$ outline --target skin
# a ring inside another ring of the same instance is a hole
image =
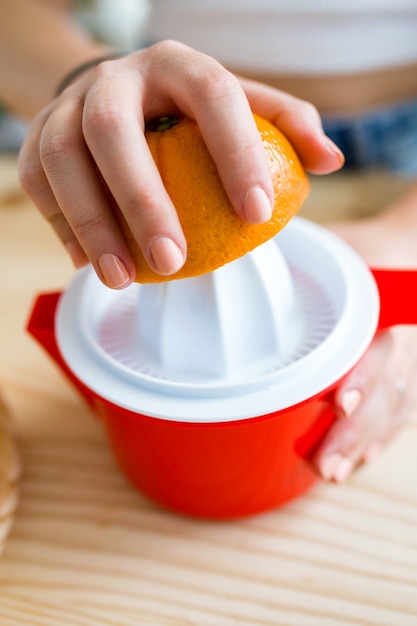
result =
[[[270,120],[289,137],[307,171],[317,174],[331,173],[343,165],[343,155],[323,133],[310,82],[310,104],[304,98],[303,88],[297,82],[296,97],[276,88],[281,81],[269,79],[269,85],[245,78],[241,67],[233,74],[211,58],[177,42],[165,41],[83,72],[58,98],[53,95],[62,78],[75,66],[107,53],[107,49],[90,39],[67,15],[68,3],[49,0],[0,0],[0,97],[10,109],[32,121],[19,157],[19,169],[22,185],[54,230],[78,267],[90,262],[103,282],[113,288],[124,288],[132,282],[134,274],[133,262],[112,214],[109,194],[120,207],[151,268],[162,274],[176,273],[186,258],[186,242],[174,208],[164,189],[143,136],[145,121],[154,117],[181,112],[197,120],[237,215],[251,223],[266,221],[271,213],[272,186],[263,148],[251,114],[251,109]],[[347,377],[333,401],[338,420],[324,440],[314,461],[319,473],[327,480],[343,481],[360,462],[372,459],[384,443],[393,436],[415,403],[417,348],[415,328],[394,328],[380,334],[353,372]],[[372,219],[328,226],[357,249],[367,262],[376,265],[417,266],[412,233],[416,230],[417,186],[407,197]],[[380,103],[392,99],[385,76],[377,77]],[[414,81],[410,87],[407,77],[404,92],[417,95]],[[333,97],[328,110],[337,111],[340,104]],[[405,390],[399,389],[398,380],[405,381]]]
[[[280,126],[297,148],[306,167],[317,174],[339,168],[344,158],[322,133],[319,115],[312,106],[252,81],[239,80],[211,58],[175,42],[163,42],[119,60],[108,61],[85,73],[35,117],[19,160],[22,185],[51,223],[78,266],[90,260],[101,279],[112,287],[119,288],[128,285],[134,278],[133,262],[113,217],[96,166],[115,200],[124,214],[150,266],[160,274],[172,274],[181,267],[186,258],[186,243],[174,208],[162,185],[144,138],[144,121],[163,115],[183,113],[197,120],[209,150],[217,164],[225,188],[238,215],[250,222],[260,222],[269,218],[272,209],[273,191],[265,154],[249,106],[259,100],[258,111]],[[119,272],[109,269],[111,259]],[[75,177],[78,181],[77,190],[72,183]]]

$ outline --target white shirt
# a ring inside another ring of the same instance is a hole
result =
[[[417,62],[417,0],[153,0],[148,35],[151,41],[169,38],[181,41],[216,58],[221,62],[235,69],[294,74],[326,74],[383,69]]]

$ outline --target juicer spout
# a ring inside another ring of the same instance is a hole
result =
[[[148,354],[148,362],[161,378],[178,381],[191,381],[248,380],[274,370],[298,349],[303,330],[301,317],[290,270],[275,240],[270,240],[245,255],[210,273],[191,278],[162,283],[141,285],[138,294],[137,317],[137,334],[134,343],[139,354]]]

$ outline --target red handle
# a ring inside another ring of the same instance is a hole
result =
[[[380,298],[380,314],[378,326],[378,330],[401,324],[417,324],[417,303],[416,299],[417,291],[417,270],[406,270],[402,269],[396,270],[380,269],[370,268],[378,287]]]
[[[55,336],[55,313],[61,294],[60,292],[40,294],[36,299],[27,324],[27,330],[42,346],[55,361],[62,367],[64,364],[58,348]]]
[[[27,324],[27,330],[40,344],[54,360],[65,374],[75,385],[90,405],[94,405],[94,393],[80,381],[72,372],[68,367],[62,357],[56,340],[55,327],[55,315],[61,292],[40,294],[36,299]]]

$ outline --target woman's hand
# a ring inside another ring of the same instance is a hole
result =
[[[379,333],[360,362],[338,389],[334,401],[334,408],[338,418],[326,436],[316,455],[315,464],[323,479],[344,482],[359,463],[371,461],[409,418],[417,402],[417,327],[399,326]]]
[[[410,416],[417,405],[417,326],[397,326],[379,333],[359,363],[337,390],[334,400],[334,409],[338,418],[326,436],[315,457],[315,464],[323,479],[343,482],[358,464],[372,460]],[[417,253],[415,245],[417,194],[417,185],[407,197],[378,217],[354,222],[335,224],[330,228],[357,250],[370,266],[376,267],[417,268]]]
[[[124,215],[150,266],[157,273],[169,275],[179,270],[186,258],[186,242],[174,207],[164,188],[146,143],[144,130],[146,121],[164,115],[184,114],[196,120],[209,150],[217,166],[226,191],[237,214],[247,222],[258,223],[268,220],[272,212],[273,190],[265,153],[251,113],[251,108],[277,125],[294,145],[306,169],[317,174],[337,170],[343,163],[341,152],[324,136],[318,114],[313,107],[286,94],[253,82],[238,79],[211,58],[179,43],[165,41],[117,60],[103,62],[82,75],[34,118],[19,157],[19,168],[22,185],[54,229],[78,267],[91,262],[100,279],[111,288],[122,288],[131,283],[135,275],[133,261],[111,209],[112,202],[116,203]]]

